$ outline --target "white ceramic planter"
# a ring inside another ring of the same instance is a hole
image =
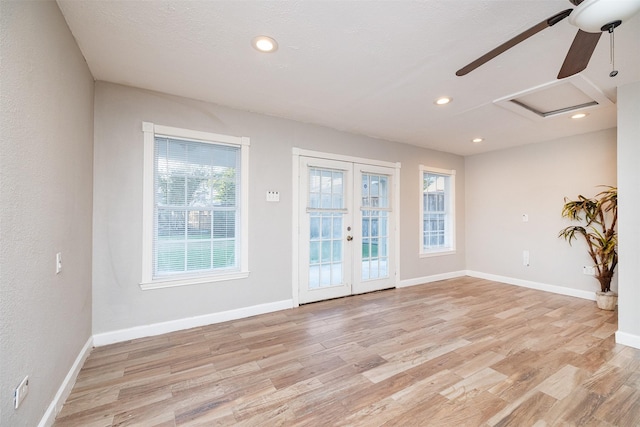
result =
[[[617,304],[618,295],[612,292],[596,292],[596,300],[598,308],[611,311],[616,309],[615,308]]]

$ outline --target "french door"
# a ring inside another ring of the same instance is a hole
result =
[[[396,282],[395,253],[395,219],[393,208],[395,168],[346,161],[300,156],[299,161],[299,178],[298,286],[300,303],[305,303],[394,287]]]

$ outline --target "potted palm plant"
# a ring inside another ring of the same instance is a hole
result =
[[[600,292],[596,292],[596,300],[599,308],[613,311],[617,302],[617,295],[611,291],[611,281],[618,262],[617,245],[617,187],[607,186],[605,189],[592,198],[587,198],[581,195],[575,200],[571,200],[565,197],[562,216],[581,224],[569,226],[560,231],[558,237],[562,237],[571,244],[573,240],[582,237],[586,242],[589,255],[594,263],[595,277],[600,282]]]

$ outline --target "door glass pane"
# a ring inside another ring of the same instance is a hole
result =
[[[310,186],[310,193],[319,193],[320,191],[320,171],[319,171],[315,169],[311,169],[309,173],[310,173],[310,180],[309,178]]]
[[[309,168],[309,187],[308,208],[312,210],[308,213],[310,225],[309,241],[310,245],[309,262],[309,288],[316,288],[340,285],[344,283],[343,272],[344,237],[343,233],[344,199],[344,172],[329,169]]]
[[[334,216],[333,218],[332,237],[335,239],[341,239],[342,235],[342,216]]]
[[[384,175],[378,175],[362,174],[362,184],[361,188],[362,194],[362,207],[389,208],[389,198],[388,189],[389,177]]]
[[[362,177],[362,186],[361,190],[362,194],[362,207],[366,207],[370,206],[369,191],[370,188],[369,175],[363,174]]]
[[[362,257],[361,274],[362,280],[377,279],[388,277],[389,214],[387,210],[389,206],[389,177],[384,175],[363,174],[361,187],[362,195],[362,203],[361,207],[362,219]]]
[[[312,224],[321,225],[321,231],[319,234],[317,228],[312,227],[310,231],[309,285],[311,288],[316,287],[339,285],[343,283],[342,271],[343,253],[343,246],[344,242],[342,225],[343,221],[343,213],[318,212],[316,213],[310,213],[311,217],[310,219]]]
[[[309,288],[314,289],[314,288],[318,288],[320,284],[320,270],[319,266],[315,265],[314,266],[310,266],[309,271]]]
[[[332,176],[331,178],[333,179],[332,186],[332,192],[335,194],[341,194],[344,192],[342,191],[344,184],[343,185],[344,176],[344,172],[338,171],[334,171],[332,172]],[[343,207],[341,206],[334,206],[334,208]]]
[[[342,263],[333,263],[331,266],[331,285],[341,285],[342,283]]]
[[[318,239],[320,236],[320,217],[318,216],[311,216],[310,219],[310,237],[313,241],[313,239]]]
[[[310,259],[309,261],[312,266],[320,263],[320,241],[311,241],[310,244]]]
[[[312,207],[316,208],[320,206],[320,194],[319,192],[317,193],[310,193],[309,196],[310,200],[309,202],[309,206]]]
[[[342,242],[340,241],[335,241],[335,239],[332,243],[333,245],[332,252],[331,257],[332,255],[332,261],[337,263],[341,263],[342,259]]]
[[[309,197],[308,206],[311,208],[316,208],[320,207],[320,171],[313,169],[309,169]]]
[[[323,240],[321,245],[322,249],[321,258],[321,262],[326,264],[331,262],[332,258],[331,254],[332,248],[332,243],[328,238],[327,240]]]
[[[331,235],[332,218],[328,216],[323,216],[322,219],[322,231],[321,235],[323,239],[328,239]]]

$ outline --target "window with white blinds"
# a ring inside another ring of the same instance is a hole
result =
[[[146,124],[145,141],[145,160],[152,163],[151,167],[145,167],[145,176],[152,169],[152,177],[146,176],[151,182],[145,181],[145,225],[149,230],[145,234],[146,263],[142,286],[148,288],[197,283],[246,276],[246,224],[245,213],[246,173],[242,170],[245,166],[243,159],[247,155],[248,139]],[[147,148],[152,149],[152,154],[147,152]],[[147,134],[153,128],[152,136]]]
[[[443,170],[421,166],[421,248],[420,252],[424,255],[450,253],[455,252],[455,217],[454,213],[455,187],[455,170]]]

